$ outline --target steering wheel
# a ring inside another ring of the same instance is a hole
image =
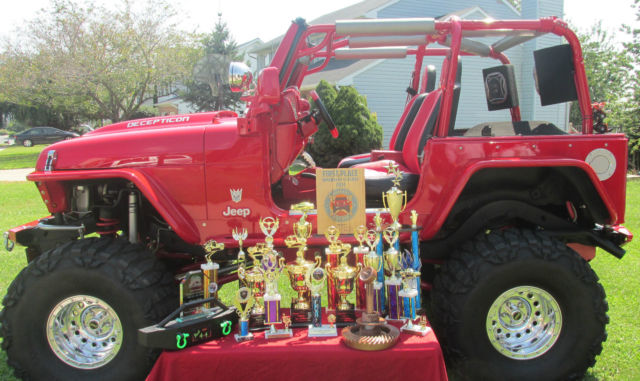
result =
[[[340,135],[336,126],[322,101],[314,89],[310,94],[316,105],[318,109],[321,118],[326,124],[333,138],[336,138]],[[317,123],[319,123],[318,118],[315,118]]]

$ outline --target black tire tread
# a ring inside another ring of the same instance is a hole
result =
[[[519,252],[547,261],[568,261],[573,274],[589,289],[597,319],[601,324],[602,330],[594,339],[589,349],[589,356],[583,359],[582,364],[575,367],[575,372],[568,378],[573,379],[581,377],[587,369],[595,364],[595,357],[602,352],[602,344],[607,338],[605,327],[609,320],[605,292],[597,276],[586,261],[562,242],[541,231],[513,228],[479,235],[461,245],[450,257],[441,268],[441,272],[436,276],[431,294],[433,316],[431,320],[435,331],[450,364],[459,369],[463,369],[466,356],[455,341],[455,333],[458,328],[458,310],[452,300],[471,291],[480,280],[483,270],[488,266],[500,265],[513,261]]]
[[[150,323],[157,322],[168,315],[175,307],[177,303],[175,287],[173,278],[162,263],[140,245],[133,245],[123,239],[101,238],[88,238],[66,243],[42,254],[23,269],[10,285],[2,303],[4,307],[0,314],[0,335],[3,339],[2,347],[7,353],[8,363],[13,369],[16,377],[26,380],[31,379],[29,371],[12,359],[13,340],[11,326],[13,318],[12,311],[20,301],[25,291],[35,279],[54,272],[63,264],[90,269],[97,269],[124,285],[136,295],[136,299],[140,301],[145,318]],[[157,351],[149,351],[147,368],[151,366],[157,355]]]

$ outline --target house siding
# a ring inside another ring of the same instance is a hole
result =
[[[378,121],[383,127],[383,148],[387,146],[406,103],[406,89],[409,83],[413,65],[413,59],[396,60],[388,59],[381,62],[339,84],[353,84],[360,93],[366,96],[370,109],[377,114]],[[438,17],[467,8],[478,7],[495,19],[535,18],[553,15],[562,16],[563,1],[543,0],[522,0],[522,16],[500,0],[471,1],[457,1],[453,2],[441,0],[424,1],[412,0],[401,0],[377,11],[377,17],[382,18],[411,17]],[[510,49],[506,53],[515,66],[517,83],[523,120],[546,120],[564,128],[568,113],[567,105],[540,106],[539,98],[536,93],[533,77],[533,62],[532,55],[534,50],[561,43],[561,38],[554,36],[545,36]],[[498,61],[484,58],[464,56],[462,60],[462,86],[456,121],[456,128],[469,128],[479,123],[490,121],[510,120],[509,110],[493,111],[489,112],[487,108],[482,72],[483,68],[499,65]],[[436,66],[438,77],[441,70],[442,58],[426,57],[423,65],[432,64]]]

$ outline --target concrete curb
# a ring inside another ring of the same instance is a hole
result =
[[[27,181],[26,176],[35,170],[32,168],[24,168],[21,169],[0,170],[0,181]]]

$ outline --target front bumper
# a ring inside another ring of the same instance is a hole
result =
[[[54,218],[51,215],[13,228],[4,233],[4,246],[7,251],[11,251],[14,247],[15,243],[35,250],[40,253],[55,247],[60,243],[82,238],[86,230],[84,225],[57,225],[53,223]]]

